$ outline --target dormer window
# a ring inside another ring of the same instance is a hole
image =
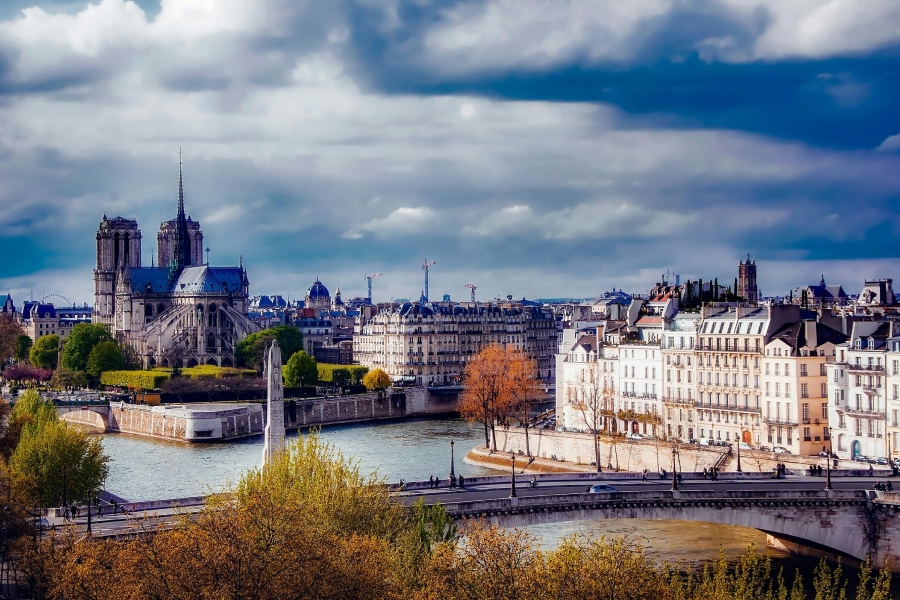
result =
[[[855,340],[855,344],[854,348],[857,350],[863,349],[862,348],[862,340],[858,338]]]
[[[874,339],[870,338],[868,341],[868,349],[870,350],[874,350],[875,346],[875,344]]]

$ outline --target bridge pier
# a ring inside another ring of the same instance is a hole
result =
[[[767,547],[794,555],[807,556],[817,558],[824,558],[830,561],[836,561],[840,559],[842,563],[849,564],[854,567],[858,567],[862,562],[851,556],[841,554],[826,548],[813,546],[798,540],[782,534],[774,534],[766,532],[766,539]]]

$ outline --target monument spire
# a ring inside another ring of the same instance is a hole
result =
[[[266,372],[267,384],[267,419],[264,431],[264,444],[262,462],[263,467],[272,463],[276,455],[284,449],[285,445],[284,402],[281,362],[281,351],[276,339],[267,350]]]

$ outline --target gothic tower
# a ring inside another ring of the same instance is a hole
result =
[[[758,304],[759,300],[759,294],[757,284],[757,269],[755,261],[751,261],[749,255],[746,262],[742,261],[739,262],[738,286],[737,295],[746,299],[749,304]]]
[[[94,270],[95,298],[93,321],[113,325],[115,314],[115,298],[117,281],[126,269],[141,266],[141,234],[136,220],[127,219],[120,217],[109,219],[104,215],[96,234],[97,252],[96,266]]]

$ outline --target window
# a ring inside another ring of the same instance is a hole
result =
[[[770,383],[768,382],[766,382],[765,387],[765,394],[766,396],[770,396]]]
[[[765,368],[765,373],[766,375],[770,375],[770,367],[769,363],[766,363]]]
[[[820,386],[820,397],[825,398],[827,397],[827,384],[825,383],[821,383]]]
[[[787,383],[785,385],[785,397],[788,398],[791,396],[790,391],[790,385],[791,384]]]
[[[780,383],[775,382],[775,395],[776,397],[780,397]]]
[[[822,403],[821,406],[821,412],[823,420],[828,418],[828,407],[827,403]]]
[[[806,383],[802,383],[800,387],[800,392],[801,398],[808,398],[808,391],[807,387],[808,387]]]
[[[801,406],[801,415],[805,423],[809,421],[809,404],[804,402]]]
[[[790,375],[790,370],[789,363],[785,363],[784,373],[786,377]]]
[[[822,376],[826,376],[826,367],[824,362],[819,364],[819,375]]]
[[[800,364],[800,376],[803,377],[807,376],[807,365],[805,364]]]

